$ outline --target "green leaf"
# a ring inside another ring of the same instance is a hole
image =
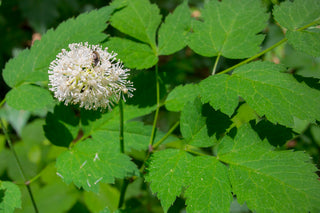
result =
[[[279,23],[281,26],[287,28],[286,38],[287,38],[289,43],[296,49],[304,52],[310,55],[315,56],[320,56],[320,33],[319,29],[313,29],[299,30],[299,28],[304,27],[308,25],[315,25],[320,23],[320,1],[316,0],[296,0],[293,2],[287,1],[280,4],[280,6],[275,6],[273,13],[274,17]]]
[[[209,102],[209,103],[213,108],[217,110],[219,109],[224,113],[225,113],[230,116],[234,113],[235,108],[238,106],[238,101],[239,103],[236,85],[232,84],[230,81],[231,76],[223,74],[219,74],[221,75],[217,75],[211,76],[204,80],[200,83],[201,98],[202,102],[206,103]]]
[[[130,40],[121,38],[114,37],[109,39],[107,43],[103,45],[106,46],[111,50],[117,53],[118,55],[117,57],[122,61],[123,61],[125,66],[129,68],[133,68],[142,69],[150,68],[158,62],[158,58],[152,50],[149,45],[142,43],[135,42]]]
[[[0,212],[10,213],[11,212],[15,212],[13,211],[17,208],[21,208],[21,193],[19,187],[13,183],[8,181],[3,181],[1,182],[0,183],[0,190],[5,193],[4,194],[0,203]]]
[[[76,116],[74,111],[70,106],[66,106],[61,103],[61,104],[56,106],[54,110],[54,113],[49,112],[47,115],[46,119],[46,123],[43,127],[43,128],[45,132],[45,136],[49,139],[51,143],[57,146],[69,147],[70,143],[76,138],[80,130],[79,122],[79,118]]]
[[[311,23],[320,17],[320,1],[316,0],[296,0],[292,2],[287,0],[288,1],[283,2],[279,5],[275,5],[273,12],[274,17],[275,19],[281,26],[286,28],[290,30],[295,30],[308,24]]]
[[[92,135],[92,138],[77,143],[72,149],[61,154],[57,159],[56,165],[58,173],[67,184],[73,182],[77,187],[81,187],[87,191],[99,192],[99,182],[104,183],[114,183],[115,178],[123,178],[132,176],[134,173],[138,173],[136,165],[132,162],[128,156],[120,153],[118,141],[116,142],[101,137]]]
[[[148,0],[132,0],[127,2],[127,6],[123,9],[120,10],[113,14],[111,18],[111,25],[120,31],[139,40],[148,44],[155,50],[156,44],[156,31],[161,21],[161,17],[159,9],[155,4],[151,4]]]
[[[207,1],[202,12],[203,22],[194,20],[192,27],[193,32],[190,36],[190,40],[188,44],[195,52],[201,55],[210,57],[212,56],[221,55],[228,58],[246,58],[251,56],[260,51],[260,45],[264,38],[264,35],[256,35],[266,27],[268,16],[260,1],[252,0],[225,0],[221,2],[216,0],[211,1]]]
[[[191,16],[187,1],[185,1],[177,7],[173,13],[167,16],[165,22],[161,26],[159,30],[158,39],[158,49],[159,55],[169,55],[178,51],[185,47],[187,44],[187,36],[190,30],[191,26]]]
[[[180,123],[180,130],[182,134],[183,138],[184,137],[188,144],[199,147],[208,147],[213,145],[214,143],[214,139],[208,135],[208,129],[206,123],[206,119],[207,118],[202,115],[202,106],[201,102],[199,98],[195,98],[194,102],[188,102],[185,106],[181,114]]]
[[[170,111],[181,111],[184,107],[185,103],[193,101],[200,93],[198,84],[188,84],[184,86],[180,85],[173,89],[169,94],[165,102],[166,109]]]
[[[320,30],[318,29],[314,29],[314,30],[294,31],[288,31],[286,34],[286,38],[288,38],[288,40],[289,44],[293,46],[294,48],[298,50],[306,53],[315,57],[319,57],[320,55]]]
[[[261,116],[265,115],[267,119],[274,123],[278,123],[290,127],[294,127],[294,117],[311,122],[315,122],[315,120],[320,120],[320,92],[296,81],[291,75],[280,72],[285,70],[282,66],[267,62],[259,62],[259,61],[242,66],[234,71],[231,76],[225,74],[212,76],[200,83],[202,102],[209,102],[212,107],[216,109],[221,109],[221,111],[231,116],[238,103],[238,96],[242,97],[248,104],[253,109]]]
[[[190,170],[188,181],[189,186],[185,192],[187,208],[187,212],[224,212],[228,213],[230,209],[230,205],[233,199],[231,192],[231,187],[228,175],[228,171],[227,167],[220,162],[214,157],[204,156],[199,157],[195,157],[189,165],[189,172]]]
[[[176,197],[180,195],[185,184],[185,177],[187,172],[188,164],[191,158],[191,155],[183,151],[172,149],[166,149],[153,154],[151,162],[148,168],[149,172],[146,177],[146,181],[151,182],[150,187],[153,193],[157,193],[157,197],[161,200],[161,204],[165,212],[166,212],[173,203],[175,201]]]
[[[106,39],[106,34],[102,33],[102,32],[107,26],[106,22],[114,9],[113,7],[105,7],[98,10],[90,11],[92,12],[82,14],[75,19],[71,19],[59,25],[56,30],[50,30],[42,37],[41,41],[35,42],[31,49],[22,51],[18,56],[8,62],[3,72],[3,76],[6,83],[11,87],[17,86],[24,82],[48,82],[48,69],[51,61],[55,59],[57,54],[64,48],[67,48],[68,44],[76,42],[88,42],[91,44],[96,44]]]
[[[249,126],[245,125],[240,128],[234,140],[227,136],[221,141],[222,148],[218,151],[218,159],[223,162],[229,165],[229,171],[233,194],[235,193],[240,204],[246,203],[252,211],[261,212],[320,212],[320,194],[319,196],[320,183],[315,172],[317,170],[315,166],[311,164],[309,156],[302,152],[282,151],[272,151],[272,147],[265,141],[261,141],[258,136]]]
[[[54,104],[54,101],[49,91],[40,87],[31,85],[24,84],[9,91],[6,96],[6,100],[9,106],[19,110],[24,110],[33,111],[43,109],[49,109],[53,108]]]

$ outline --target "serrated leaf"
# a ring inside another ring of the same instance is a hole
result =
[[[168,96],[165,102],[166,109],[167,109],[170,111],[181,111],[184,107],[185,103],[192,101],[200,94],[200,90],[198,85],[196,84],[188,84],[184,86],[181,86],[183,85],[178,86],[171,91]]]
[[[26,84],[25,84],[18,87],[14,88],[7,93],[6,98],[7,104],[12,107],[19,110],[24,110],[33,111],[41,109],[49,109],[53,108],[54,104],[54,101],[49,91],[40,87]]]
[[[238,96],[242,97],[249,105],[253,109],[261,116],[265,115],[267,119],[274,123],[278,123],[290,127],[294,127],[294,117],[311,122],[320,119],[320,92],[296,81],[291,75],[284,73],[280,73],[285,69],[281,66],[268,62],[260,62],[258,61],[242,66],[234,71],[231,76],[225,75],[220,75],[212,76],[200,83],[202,101],[210,103],[214,109],[219,109],[230,116],[233,112],[238,103]]]
[[[289,44],[293,46],[294,48],[298,50],[306,53],[315,57],[319,57],[320,55],[320,30],[318,29],[314,29],[314,30],[294,31],[288,31],[286,34],[286,38],[288,38],[288,40]]]
[[[234,140],[227,136],[220,142],[226,146],[218,152],[218,159],[223,162],[229,164],[230,179],[233,193],[236,194],[238,200],[241,205],[245,202],[252,211],[261,212],[320,212],[320,194],[319,196],[320,184],[315,173],[316,167],[310,163],[310,157],[303,152],[281,151],[272,151],[271,146],[265,141],[261,141],[258,136],[249,126],[245,125],[240,128]]]
[[[115,178],[122,178],[129,177],[136,173],[138,173],[136,165],[132,162],[128,156],[120,153],[118,140],[115,142],[108,139],[97,136],[93,138],[78,142],[72,149],[61,154],[57,159],[56,165],[58,173],[67,184],[74,183],[77,187],[81,187],[87,191],[99,192],[99,182],[104,183],[114,183]]]
[[[190,172],[188,182],[189,187],[187,189],[185,193],[186,198],[187,210],[189,212],[224,212],[228,213],[230,209],[230,205],[233,199],[231,192],[231,187],[228,175],[228,171],[227,167],[220,162],[214,157],[204,156],[199,157],[195,157],[189,165],[189,170]]]
[[[296,0],[292,2],[287,0],[279,5],[276,5],[273,11],[273,13],[274,17],[279,24],[284,27],[290,30],[294,30],[298,28],[302,27],[314,21],[320,17],[320,1],[316,0]]]
[[[201,102],[199,98],[197,98],[192,102],[188,102],[185,106],[181,114],[180,123],[180,130],[187,143],[194,146],[201,147],[208,147],[213,145],[214,143],[214,139],[208,135],[208,129],[206,123],[206,119],[207,118],[202,115],[202,106]]]
[[[13,183],[8,181],[1,181],[0,186],[0,191],[1,189],[4,193],[4,197],[3,195],[2,200],[0,203],[0,212],[8,213],[15,212],[13,211],[17,208],[21,208],[21,193],[19,187]]]
[[[159,55],[169,55],[178,51],[185,47],[187,44],[187,36],[190,30],[191,26],[191,16],[187,1],[185,1],[177,7],[173,13],[167,16],[165,22],[161,26],[159,30],[158,39],[158,49]]]
[[[50,62],[53,61],[62,48],[67,48],[68,44],[75,42],[87,42],[94,44],[101,42],[107,37],[102,31],[107,27],[106,21],[109,19],[110,14],[113,12],[114,8],[110,6],[82,14],[75,19],[71,19],[59,25],[56,30],[50,30],[42,37],[41,41],[35,42],[31,49],[22,51],[18,56],[8,62],[3,72],[3,76],[5,81],[10,87],[14,87],[24,82],[44,82],[48,81],[48,70]]]
[[[150,45],[154,51],[156,48],[156,31],[161,21],[161,17],[159,9],[156,4],[152,4],[147,0],[132,0],[127,2],[127,6],[123,9],[120,10],[113,14],[111,18],[111,25],[120,31],[124,33]]]
[[[142,43],[135,42],[130,40],[121,38],[114,37],[109,39],[107,43],[103,45],[106,46],[111,50],[117,53],[118,55],[117,57],[123,61],[126,67],[130,68],[145,69],[149,68],[156,64],[158,62],[158,58],[150,47],[149,45]]]
[[[182,187],[185,186],[185,180],[188,164],[191,158],[191,155],[183,151],[172,149],[165,149],[167,150],[160,151],[153,154],[151,163],[148,168],[149,172],[145,179],[150,182],[150,187],[153,193],[157,193],[157,196],[160,200],[165,213],[173,203],[178,195],[179,196],[182,191]]]
[[[46,123],[43,127],[46,136],[48,140],[49,139],[51,143],[57,146],[69,147],[70,143],[76,138],[80,130],[79,122],[79,118],[75,115],[75,111],[69,106],[66,106],[62,104],[55,106],[54,113],[49,112],[46,118]]]
[[[221,55],[228,58],[246,58],[251,56],[260,51],[260,45],[264,38],[264,35],[256,35],[266,27],[268,16],[260,1],[252,0],[227,0],[221,1],[213,0],[211,1],[207,1],[202,12],[203,22],[199,21],[193,21],[192,28],[193,32],[190,36],[190,40],[188,44],[195,52],[201,55],[210,57],[212,56]]]

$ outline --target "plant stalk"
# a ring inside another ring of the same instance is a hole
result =
[[[158,118],[160,106],[160,87],[158,71],[158,65],[157,63],[155,67],[156,83],[156,95],[157,107],[155,113],[153,124],[152,131],[149,143],[149,152],[153,150],[151,149],[153,144],[156,132],[156,126]]]
[[[221,54],[222,53],[219,53],[216,58],[212,73],[212,75],[215,75],[217,67]]]
[[[24,172],[20,161],[16,152],[15,151],[8,133],[6,128],[5,127],[3,122],[1,118],[0,120],[0,124],[3,130],[6,139],[10,149],[13,155],[16,160],[18,167],[18,169],[24,181],[31,200],[35,211],[37,213],[39,212],[37,206],[32,192],[29,184],[30,184],[27,180],[26,176]]]
[[[124,145],[124,118],[123,113],[124,115],[123,110],[123,102],[121,99],[119,102],[119,106],[120,122],[120,133],[119,137],[120,143],[120,149],[121,153],[124,153],[125,152]]]

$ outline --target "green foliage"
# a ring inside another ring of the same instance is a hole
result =
[[[0,105],[1,128],[0,137],[0,179],[9,181],[0,181],[0,212],[33,212],[35,207],[30,198],[32,192],[39,212],[239,212],[308,212],[315,213],[320,211],[320,183],[316,174],[320,156],[320,87],[319,80],[320,32],[318,28],[320,15],[320,4],[318,0],[286,0],[279,4],[275,1],[241,0],[213,0],[205,1],[201,10],[194,1],[183,0],[178,7],[174,1],[169,1],[127,0],[115,0],[108,6],[87,12],[63,22],[54,30],[49,30],[31,48],[22,51],[7,63],[2,73],[4,81],[12,88],[5,93],[5,99]],[[74,42],[87,42],[101,45],[117,55],[126,68],[131,68],[130,79],[136,89],[133,93],[134,97],[121,107],[116,104],[110,109],[99,111],[80,109],[78,105],[64,105],[56,100],[47,89],[49,64],[63,48]],[[60,2],[43,0],[29,10],[30,1],[18,4],[33,31],[43,31],[52,23],[61,21],[55,19]],[[49,5],[47,18],[41,20],[32,15],[34,10]],[[29,184],[31,188],[18,187],[10,181]],[[16,156],[9,147],[15,150],[24,173],[17,166]],[[5,19],[0,14],[0,27]],[[74,5],[79,4],[85,4],[74,0]],[[232,60],[250,58],[244,61]],[[109,22],[112,27],[106,30]],[[5,145],[6,140],[12,144]]]
[[[320,188],[320,183],[317,179],[317,175],[314,173],[317,169],[310,162],[309,156],[302,152],[282,151],[272,151],[272,147],[265,141],[261,141],[255,132],[248,126],[240,128],[234,140],[229,137],[225,137],[221,142],[217,158],[224,163],[229,164],[229,175],[233,193],[237,195],[237,198],[240,204],[246,202],[249,208],[258,212],[264,212],[268,211],[277,212],[312,212],[318,212],[320,208],[319,204],[320,198],[318,191]]]
[[[69,184],[72,182],[78,187],[83,187],[85,190],[90,191],[98,192],[99,188],[99,183],[114,183],[115,178],[122,178],[129,177],[137,173],[136,165],[130,161],[129,157],[123,154],[119,153],[119,148],[116,147],[117,142],[110,140],[105,140],[103,136],[97,134],[91,139],[87,139],[78,143],[71,149],[61,154],[57,159],[57,170],[63,181]]]
[[[156,195],[160,200],[165,213],[175,200],[177,196],[181,195],[182,187],[186,185],[185,183],[187,174],[186,173],[191,156],[191,155],[183,151],[168,149],[161,151],[157,152],[152,156],[153,160],[149,168],[149,173],[146,177],[147,181],[151,182],[150,186],[153,192],[158,194]]]
[[[180,125],[180,130],[182,135],[185,139],[188,144],[193,145],[199,147],[209,147],[213,145],[213,138],[208,135],[208,128],[206,123],[206,119],[202,114],[202,105],[199,99],[195,99],[194,103],[188,102],[185,106],[181,114]]]
[[[7,213],[12,212],[17,208],[21,208],[21,193],[18,187],[18,186],[11,182],[7,181],[1,181],[0,184],[0,189],[2,196],[0,202],[0,211],[3,212]]]
[[[190,171],[188,179],[188,183],[189,187],[186,191],[185,195],[187,199],[187,212],[229,212],[230,205],[232,198],[230,181],[229,180],[227,167],[220,162],[215,158],[204,156],[200,157],[195,157],[189,165],[189,169]]]
[[[186,39],[191,27],[191,19],[188,5],[186,0],[182,4],[175,9],[174,13],[167,15],[165,22],[161,26],[159,30],[158,41],[158,49],[159,55],[169,55],[178,51],[185,47],[188,44]]]
[[[288,32],[286,33],[286,37],[291,45],[298,50],[302,51],[313,56],[320,56],[320,48],[319,43],[320,35],[320,31],[317,29],[304,29],[312,23],[315,24],[320,24],[320,2],[318,1],[309,0],[305,1],[301,0],[297,0],[293,2],[287,1],[283,3],[279,6],[276,6],[273,12],[275,19],[278,21],[280,25],[288,29]]]
[[[235,0],[226,0],[221,2],[215,1],[210,1],[207,3],[202,11],[202,15],[203,21],[193,21],[192,26],[194,33],[191,34],[188,45],[197,53],[204,56],[212,56],[221,55],[228,58],[244,58],[249,57],[255,54],[260,50],[259,46],[263,40],[264,36],[262,35],[257,35],[266,25],[268,14],[265,13],[265,9],[262,7],[261,2],[254,0],[241,1]]]
[[[16,109],[22,109],[30,111],[33,111],[41,109],[51,109],[54,105],[54,101],[49,91],[40,87],[26,84],[25,84],[18,87],[14,88],[7,94],[6,98],[8,105]]]
[[[225,75],[213,76],[206,79],[200,84],[202,99],[205,102],[209,102],[214,108],[219,109],[229,115],[233,113],[238,104],[238,97],[240,96],[261,116],[265,115],[271,122],[282,124],[289,127],[294,127],[294,117],[311,122],[320,119],[319,108],[320,94],[317,90],[310,88],[304,84],[298,83],[291,75],[280,72],[285,70],[282,66],[267,62],[254,62],[236,69],[231,76]],[[218,93],[211,93],[210,89],[214,89]],[[227,96],[227,99],[221,100]]]

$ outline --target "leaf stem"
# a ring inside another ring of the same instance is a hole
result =
[[[220,51],[216,58],[214,66],[212,71],[212,75],[215,75],[217,67],[221,54]]]
[[[218,73],[219,74],[223,74],[228,72],[249,62],[263,55],[273,49],[279,46],[288,40],[286,39],[288,38],[284,38],[278,42],[270,47],[255,55],[235,65],[223,71]]]
[[[4,103],[5,103],[6,99],[5,97],[0,103],[0,109]]]
[[[120,122],[120,133],[119,137],[120,143],[120,149],[121,153],[124,153],[125,152],[124,147],[124,118],[123,113],[124,115],[123,110],[123,102],[121,99],[119,102],[119,106]]]
[[[149,143],[149,148],[150,150],[153,144],[156,132],[156,126],[158,118],[160,106],[160,90],[158,70],[158,65],[157,63],[155,67],[156,83],[156,95],[157,107],[155,113],[153,124],[152,131]]]
[[[10,138],[2,120],[1,118],[0,120],[0,124],[3,130],[6,139],[10,149],[13,155],[16,160],[18,167],[18,169],[24,181],[25,181],[28,192],[33,205],[35,212],[38,213],[38,209],[34,199],[34,197],[31,190],[29,183],[27,180],[26,176],[24,172],[21,164],[17,154],[15,151]]]
[[[154,150],[155,149],[161,144],[161,143],[167,139],[170,135],[177,127],[180,123],[180,121],[177,121],[169,130],[161,139],[152,146]]]
[[[123,206],[125,195],[126,190],[129,184],[129,181],[126,177],[123,181],[121,189],[119,201],[118,206],[119,209]]]

